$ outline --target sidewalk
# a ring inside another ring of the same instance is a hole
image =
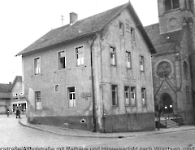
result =
[[[24,115],[19,121],[19,123],[23,126],[39,130],[47,132],[58,135],[65,136],[81,137],[94,138],[120,138],[135,137],[142,136],[159,134],[163,134],[172,132],[185,131],[191,130],[195,130],[195,126],[182,126],[178,128],[171,128],[163,129],[152,131],[133,132],[112,133],[103,133],[87,131],[74,129],[68,129],[57,127],[46,125],[29,124],[27,121],[27,119]]]

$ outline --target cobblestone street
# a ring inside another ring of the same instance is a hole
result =
[[[58,147],[62,147],[67,148],[68,146],[73,147],[92,147],[97,149],[101,147],[102,149],[115,147],[117,148],[121,147],[125,148],[129,147],[130,148],[143,148],[147,147],[147,150],[161,150],[157,148],[168,147],[173,148],[177,148],[177,150],[182,150],[185,148],[195,145],[195,130],[191,129],[192,130],[173,132],[161,134],[145,135],[123,138],[99,138],[79,137],[63,136],[50,133],[22,126],[18,123],[19,119],[16,119],[14,115],[12,115],[8,118],[4,115],[0,115],[0,134],[1,132],[0,141],[0,147],[13,147],[17,146],[18,147],[22,146],[40,147],[44,147],[48,146],[57,148]],[[23,119],[26,116],[22,116]]]

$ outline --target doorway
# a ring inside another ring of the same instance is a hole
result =
[[[161,100],[163,104],[163,108],[164,114],[169,114],[173,113],[173,107],[172,100],[171,96],[167,93],[165,93],[161,96]]]

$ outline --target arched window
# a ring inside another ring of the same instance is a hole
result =
[[[169,76],[171,72],[171,67],[170,63],[166,61],[163,61],[159,63],[157,67],[157,72],[156,70],[157,75],[161,78],[165,78],[169,77]]]
[[[188,79],[188,65],[186,61],[183,62],[183,66],[184,78],[187,79]]]

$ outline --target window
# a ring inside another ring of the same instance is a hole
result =
[[[18,94],[17,93],[13,93],[13,97],[14,99],[18,99]]]
[[[193,0],[188,0],[188,5],[189,11],[190,9],[193,13],[194,11],[194,7]]]
[[[125,101],[125,105],[128,106],[130,105],[130,88],[127,86],[125,86],[124,89]]]
[[[131,94],[130,92],[131,96],[131,104],[134,108],[136,105],[136,88],[135,87],[131,87],[131,92],[130,90]]]
[[[69,102],[69,108],[73,108],[76,107],[76,100],[75,93],[76,95],[75,91],[75,87],[70,87],[68,88]]]
[[[184,61],[183,64],[184,77],[187,81],[188,77],[188,65],[186,61]]]
[[[188,84],[186,87],[186,100],[189,105],[190,102],[190,90]]]
[[[171,70],[171,64],[170,63],[166,61],[163,61],[159,63],[157,67],[157,72],[156,70],[157,75],[161,78],[168,78],[171,73],[172,68]]]
[[[119,22],[119,25],[120,35],[124,36],[124,24],[121,22]]]
[[[131,31],[131,40],[134,44],[135,40],[135,29],[131,27],[130,29]]]
[[[65,51],[60,51],[62,52],[58,52],[58,69],[64,69],[66,66],[66,56]]]
[[[116,65],[116,51],[114,47],[110,47],[110,57],[111,65]]]
[[[169,10],[174,9],[179,8],[180,4],[179,6],[179,0],[166,0],[164,1],[165,7],[165,11],[171,11]]]
[[[145,88],[141,88],[141,91],[142,103],[143,106],[146,106],[146,89]]]
[[[118,104],[118,100],[117,95],[118,97],[117,93],[118,89],[117,91],[117,85],[112,85],[112,105],[115,106]]]
[[[131,52],[126,51],[126,62],[127,68],[131,68]]]
[[[55,92],[58,92],[59,90],[59,85],[55,85]]]
[[[76,49],[76,60],[77,58],[76,62],[77,60],[76,64],[77,66],[84,65],[84,47],[82,46],[78,47]]]
[[[41,96],[41,91],[35,91],[35,109],[37,110],[41,110],[42,109]]]
[[[140,56],[140,71],[144,71],[144,57],[142,56]]]
[[[40,67],[40,65],[41,61],[40,63],[40,58],[35,58],[34,61],[34,74],[37,75],[41,73],[40,70],[41,65]]]

